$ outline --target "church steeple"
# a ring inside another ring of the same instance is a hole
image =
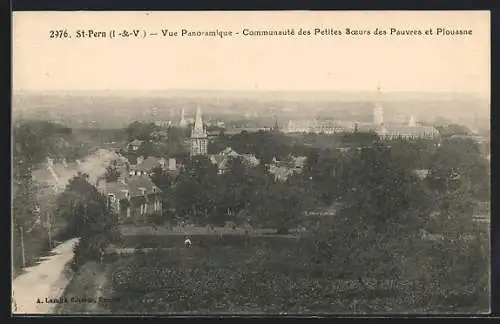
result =
[[[274,125],[272,129],[273,132],[279,132],[280,130],[279,124],[278,123],[278,119],[276,115],[275,117],[275,121]]]
[[[195,122],[192,129],[191,136],[191,156],[203,155],[207,155],[208,137],[206,131],[204,127],[202,117],[201,108],[198,106],[196,111]]]
[[[197,106],[197,108],[195,118],[195,122],[193,127],[193,131],[194,137],[200,137],[200,135],[203,135],[204,131],[202,116],[201,110],[200,106]]]
[[[181,118],[179,124],[180,127],[184,127],[188,124],[187,123],[185,119],[185,113],[184,108],[182,108],[181,113]]]

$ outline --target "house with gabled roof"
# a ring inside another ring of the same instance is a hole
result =
[[[98,189],[101,193],[107,197],[108,205],[117,217],[117,222],[146,222],[153,216],[162,214],[162,199],[161,195],[162,191],[157,187],[147,175],[138,176],[134,175],[120,181],[114,182],[103,182],[99,184]]]
[[[33,170],[32,175],[33,180],[37,183],[43,187],[50,188],[57,192],[63,191],[65,188],[69,180],[80,172],[82,171],[79,162],[68,163],[64,160],[61,162],[56,162],[51,158],[47,158],[46,162],[42,166],[37,169]]]
[[[213,164],[217,165],[218,171],[219,174],[223,174],[229,166],[229,162],[233,159],[240,159],[248,167],[255,167],[259,165],[260,161],[252,154],[240,154],[230,147],[227,147],[218,154],[210,155],[210,160]]]

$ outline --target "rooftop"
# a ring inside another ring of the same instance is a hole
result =
[[[152,181],[149,177],[143,176],[131,176],[128,180],[128,182],[127,182],[131,197],[132,196],[142,196],[142,192],[141,188],[145,188],[145,193],[149,195],[150,194],[162,192],[161,191]]]
[[[130,195],[131,198],[140,196],[154,194],[162,192],[151,180],[148,176],[131,176],[126,183],[118,182],[111,182],[99,184],[99,190],[104,194],[113,194],[122,199],[127,197],[126,192]]]
[[[106,183],[108,182],[104,182],[99,184],[99,188],[101,192],[105,195],[112,194],[116,195],[118,199],[123,199],[128,198],[126,194],[129,190],[127,184],[119,182],[114,182]]]
[[[145,159],[140,163],[136,166],[136,170],[141,171],[150,171],[154,169],[156,167],[160,165],[166,161],[162,158],[156,157],[151,157],[151,156]]]
[[[425,134],[440,134],[435,127],[429,126],[419,126],[397,125],[393,125],[389,124],[377,129],[377,134],[389,134],[393,135],[393,134],[413,136],[417,136]]]

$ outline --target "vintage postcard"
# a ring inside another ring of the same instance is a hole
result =
[[[488,11],[406,11],[158,12],[13,12],[12,314],[215,315],[267,315],[308,316],[324,314],[484,314],[490,311],[490,15]]]

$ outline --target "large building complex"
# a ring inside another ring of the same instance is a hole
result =
[[[348,132],[374,132],[382,139],[393,139],[400,138],[405,139],[428,138],[433,138],[439,136],[439,132],[434,127],[419,125],[413,115],[409,117],[408,123],[385,122],[384,117],[384,108],[381,101],[382,95],[380,87],[378,87],[377,96],[373,109],[372,116],[372,122],[365,122],[338,120],[319,120],[315,119],[307,120],[289,121],[287,127],[285,127],[284,132],[291,133],[306,133],[329,134]]]

